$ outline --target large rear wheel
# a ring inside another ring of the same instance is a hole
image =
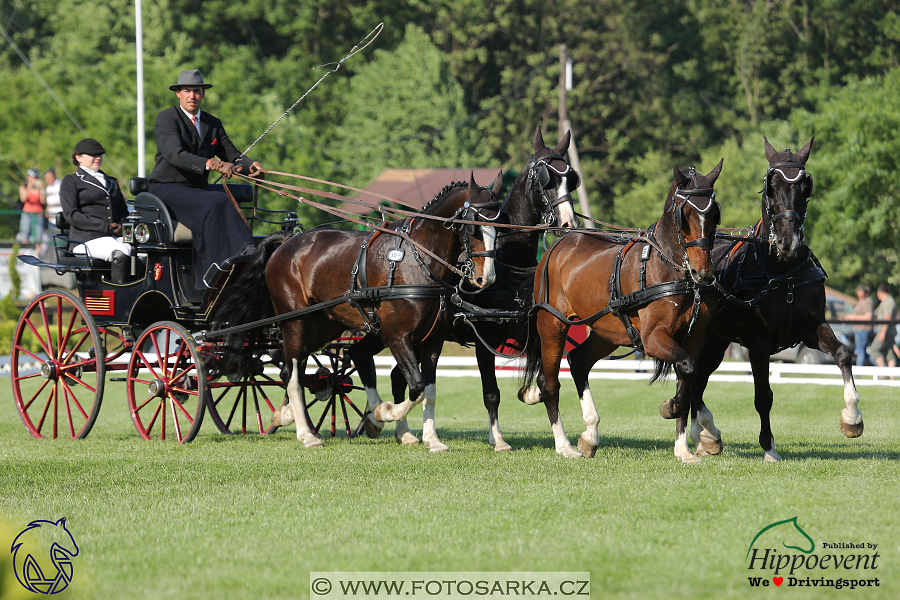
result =
[[[350,399],[349,392],[356,390],[364,390],[363,387],[355,385],[351,376],[356,370],[346,350],[359,338],[340,338],[312,357],[317,366],[316,373],[304,377],[301,384],[309,394],[304,396],[315,433],[322,436],[322,426],[328,421],[331,437],[336,437],[338,422],[342,424],[343,431],[350,438],[355,437],[363,431],[364,401],[358,406]]]
[[[284,404],[284,387],[279,375],[265,373],[266,367],[274,367],[280,369],[280,365],[273,361],[268,360],[268,355],[262,357],[249,357],[250,364],[244,367],[241,374],[223,375],[215,381],[210,381],[206,384],[209,391],[207,400],[210,417],[221,432],[227,434],[254,433],[267,434],[278,428],[271,425],[273,413]]]
[[[30,434],[36,438],[59,438],[80,439],[87,436],[99,413],[105,382],[105,353],[102,348],[101,337],[92,317],[82,302],[68,292],[55,290],[40,294],[27,305],[18,322],[14,335],[11,356],[11,375],[14,399],[20,416]]]
[[[187,443],[193,440],[199,431],[206,406],[206,377],[204,367],[194,339],[181,325],[171,322],[161,322],[153,325],[143,332],[134,346],[128,368],[127,388],[129,409],[134,423],[140,436],[145,440],[173,438],[180,443]]]

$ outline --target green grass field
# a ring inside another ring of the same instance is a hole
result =
[[[502,380],[501,426],[514,452],[495,453],[487,443],[487,421],[477,379],[441,379],[438,383],[437,426],[451,452],[432,456],[423,447],[398,447],[389,424],[379,440],[327,440],[325,449],[305,450],[288,429],[269,436],[225,437],[207,420],[196,441],[186,446],[139,440],[128,416],[123,384],[108,383],[102,412],[90,436],[81,442],[33,440],[26,432],[13,406],[8,379],[0,379],[0,519],[0,558],[8,568],[10,540],[32,520],[65,518],[81,552],[74,562],[76,578],[60,598],[309,598],[310,571],[590,571],[592,598],[899,598],[900,594],[900,433],[896,425],[897,393],[888,388],[861,388],[866,430],[861,439],[845,439],[838,430],[842,388],[810,385],[777,385],[773,426],[783,463],[763,464],[750,384],[711,384],[706,397],[724,436],[725,452],[695,465],[683,465],[673,457],[674,423],[660,419],[657,406],[674,391],[673,383],[648,388],[645,383],[596,381],[592,385],[601,415],[601,446],[593,460],[567,460],[555,455],[545,410],[514,401],[515,380]],[[748,569],[746,554],[755,535],[768,524],[794,517],[815,542],[876,543],[880,557],[877,571],[808,572],[809,577],[879,577],[881,586],[864,590],[749,586],[748,576],[772,574]],[[581,432],[581,411],[568,380],[561,410],[571,440]],[[421,407],[409,417],[414,432],[421,432]],[[23,597],[34,597],[8,578],[4,586]]]

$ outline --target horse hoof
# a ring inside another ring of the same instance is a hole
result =
[[[415,445],[419,443],[419,441],[416,436],[411,433],[407,431],[399,438],[395,436],[396,441],[400,444],[405,445]]]
[[[853,438],[858,437],[862,435],[864,430],[864,424],[862,420],[857,424],[849,424],[844,421],[843,417],[841,417],[840,422],[840,427],[841,431],[845,436],[849,438]]]
[[[428,448],[431,453],[435,453],[446,452],[450,450],[448,446],[444,444],[437,439],[432,440],[424,440],[423,445]]]
[[[693,464],[701,462],[702,459],[698,456],[689,453],[685,455],[675,455],[682,463],[687,464]]]
[[[589,458],[593,458],[595,455],[597,447],[596,445],[586,440],[582,437],[580,437],[577,444],[577,447],[584,457]]]
[[[719,455],[723,450],[723,444],[721,438],[716,439],[712,438],[708,439],[704,439],[701,435],[701,441],[697,449],[697,455],[707,456],[710,455]]]
[[[323,441],[313,434],[309,433],[303,436],[302,442],[306,448],[320,448],[324,447]]]
[[[573,448],[569,447],[561,450],[557,450],[557,453],[564,457],[569,458],[582,458],[585,456],[581,453]]]
[[[540,390],[537,386],[531,385],[533,386],[527,386],[520,388],[517,395],[520,401],[528,405],[534,405],[542,402]]]
[[[384,426],[384,424],[374,420],[371,413],[366,413],[363,419],[363,424],[364,430],[368,438],[373,439],[378,438]]]
[[[275,411],[272,416],[272,426],[283,426],[294,422],[293,413],[290,405],[285,405]]]
[[[494,445],[494,449],[495,451],[496,452],[512,451],[513,448],[507,443],[504,441],[502,442]]]
[[[376,407],[373,414],[375,420],[379,422],[386,422],[395,420],[391,416],[390,411],[393,407],[393,403],[389,402],[383,402]]]
[[[672,419],[676,418],[676,415],[672,413],[670,405],[671,401],[665,401],[660,406],[660,412],[661,416],[665,419]]]
[[[764,454],[763,461],[772,463],[781,462],[782,459],[778,453],[773,450]]]

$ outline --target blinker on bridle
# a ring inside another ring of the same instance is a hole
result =
[[[688,174],[696,189],[684,190],[677,187],[674,194],[672,209],[679,239],[683,249],[693,246],[697,246],[704,250],[712,247],[715,237],[715,231],[711,236],[698,238],[690,241],[685,241],[681,232],[683,224],[683,208],[687,203],[699,214],[703,215],[710,211],[715,204],[715,190],[711,188],[698,188],[699,185],[694,167],[689,167]],[[706,206],[701,208],[695,201],[694,197],[698,198],[703,197],[708,199]]]
[[[779,220],[799,221],[802,232],[803,221],[807,215],[805,211],[801,216],[796,210],[786,210],[774,215],[774,203],[770,203],[769,198],[769,182],[773,172],[777,173],[789,184],[794,184],[799,182],[804,178],[809,178],[811,187],[809,197],[813,197],[814,185],[812,177],[805,169],[805,164],[791,160],[791,150],[787,148],[788,160],[774,163],[770,165],[764,179],[764,187],[762,191],[765,206],[766,214],[770,217],[772,225]],[[798,169],[798,174],[793,178],[789,177],[784,171],[787,168],[794,168]]]
[[[582,182],[578,172],[565,162],[565,157],[555,153],[550,153],[538,159],[533,159],[529,166],[527,188],[526,193],[530,195],[530,190],[533,180],[537,181],[540,192],[541,198],[547,208],[547,212],[542,215],[544,222],[549,223],[555,218],[554,210],[557,206],[566,202],[574,203],[570,194],[566,194],[552,201],[548,198],[545,192],[551,185],[550,170],[561,177],[567,176],[572,180],[572,184],[568,191],[576,190]],[[565,170],[559,170],[552,165],[552,160],[561,160],[565,166]]]

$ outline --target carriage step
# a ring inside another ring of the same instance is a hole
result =
[[[126,382],[127,380],[127,378],[123,377],[111,377],[110,380],[112,382]]]

